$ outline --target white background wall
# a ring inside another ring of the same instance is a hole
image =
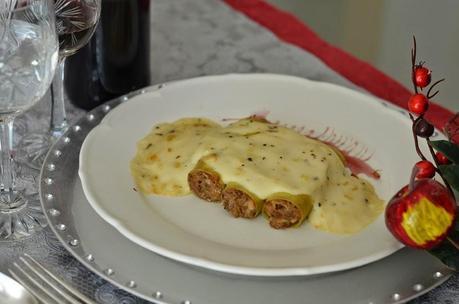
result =
[[[410,88],[410,50],[412,39],[412,35],[416,35],[418,43],[418,59],[427,61],[428,67],[432,69],[434,79],[447,78],[446,82],[440,86],[441,92],[435,100],[455,111],[459,111],[459,1],[455,0],[310,0],[268,0],[274,4],[295,14],[326,40],[371,63]]]

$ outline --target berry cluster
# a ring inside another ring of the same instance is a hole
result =
[[[432,93],[434,87],[444,79],[431,83],[432,72],[421,63],[416,64],[416,39],[414,45],[411,53],[412,59],[412,80],[414,88],[414,94],[409,98],[408,105],[412,122],[412,130],[416,151],[421,159],[413,168],[409,184],[405,186],[392,197],[386,207],[385,218],[387,228],[400,242],[412,248],[425,249],[438,258],[449,267],[459,270],[459,216],[453,189],[459,191],[459,145],[450,140],[429,140],[435,131],[432,124],[424,117],[429,108],[429,100],[439,92]],[[425,139],[433,162],[428,161],[419,147],[419,138]],[[443,184],[432,178],[437,174],[443,179]],[[423,90],[427,88],[427,93],[423,95]]]
[[[434,165],[423,156],[418,146],[417,136],[428,140],[434,133],[434,126],[423,117],[429,109],[429,100],[436,95],[439,91],[432,92],[435,87],[445,79],[441,79],[432,84],[425,95],[422,91],[425,89],[431,84],[432,76],[431,70],[424,66],[425,62],[416,63],[416,41],[414,37],[414,45],[411,53],[412,65],[412,77],[411,77],[414,89],[414,94],[408,99],[408,107],[413,124],[412,128],[415,139],[415,143],[418,154],[422,160],[415,164],[417,171],[416,178],[433,178],[438,171]],[[440,152],[436,152],[433,157],[437,165],[441,165],[448,164],[449,162],[445,155]],[[412,115],[418,115],[417,119]]]

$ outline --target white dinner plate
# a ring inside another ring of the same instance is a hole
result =
[[[112,110],[86,138],[81,149],[79,173],[85,194],[92,206],[100,216],[133,242],[164,256],[186,263],[218,271],[247,275],[270,276],[310,275],[347,269],[373,262],[391,254],[402,247],[385,228],[383,213],[372,224],[359,233],[349,236],[336,235],[316,230],[306,223],[297,229],[272,230],[262,217],[252,220],[231,218],[219,204],[207,203],[191,195],[179,198],[147,196],[135,191],[128,164],[136,152],[136,142],[146,135],[154,124],[170,121],[185,117],[205,117],[224,123],[225,118],[241,118],[256,113],[266,113],[271,121],[279,121],[307,132],[313,129],[316,135],[326,131],[321,138],[344,140],[356,156],[363,158],[371,156],[368,163],[382,174],[380,179],[371,181],[380,197],[387,200],[408,182],[411,166],[418,160],[412,144],[411,123],[405,112],[371,96],[334,85],[288,76],[264,74],[247,74],[204,77],[170,83],[155,90],[136,96]]]

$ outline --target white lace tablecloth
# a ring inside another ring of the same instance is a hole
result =
[[[294,46],[281,42],[268,31],[230,8],[218,0],[153,0],[152,4],[151,25],[151,55],[152,83],[160,83],[173,80],[211,74],[268,72],[295,75],[310,79],[328,82],[361,90],[329,68],[315,57]],[[100,303],[114,304],[147,303],[117,288],[89,271],[71,256],[60,244],[48,227],[36,236],[21,242],[0,242],[0,271],[6,272],[9,265],[22,253],[27,253],[33,256]],[[16,126],[17,135],[16,142],[24,132],[32,132],[45,129],[49,123],[50,104],[48,95],[30,111],[17,119]],[[411,302],[416,304],[427,303],[435,303],[450,304],[459,303],[459,275],[456,275],[441,286],[421,297]],[[30,193],[37,192],[36,181],[39,172],[29,171],[33,176],[27,181]],[[70,122],[74,120],[84,112],[69,105],[68,109]]]

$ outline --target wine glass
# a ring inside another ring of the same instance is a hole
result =
[[[44,95],[52,80],[57,63],[58,53],[58,44],[55,29],[55,19],[53,5],[51,0],[2,0],[0,6],[0,174],[0,240],[17,240],[30,235],[46,224],[40,207],[26,195],[25,190],[18,187],[12,149],[13,141],[13,121],[16,116],[31,107]]]
[[[25,164],[34,169],[40,169],[47,152],[51,144],[60,136],[65,132],[68,127],[66,116],[64,97],[64,88],[63,83],[64,79],[65,61],[67,57],[73,55],[89,41],[95,30],[100,15],[101,5],[101,0],[54,0],[55,13],[56,19],[56,29],[59,40],[59,55],[58,66],[51,87],[51,120],[49,132],[43,134],[37,133],[33,134],[29,134],[23,138],[19,144],[20,148],[18,158]]]

